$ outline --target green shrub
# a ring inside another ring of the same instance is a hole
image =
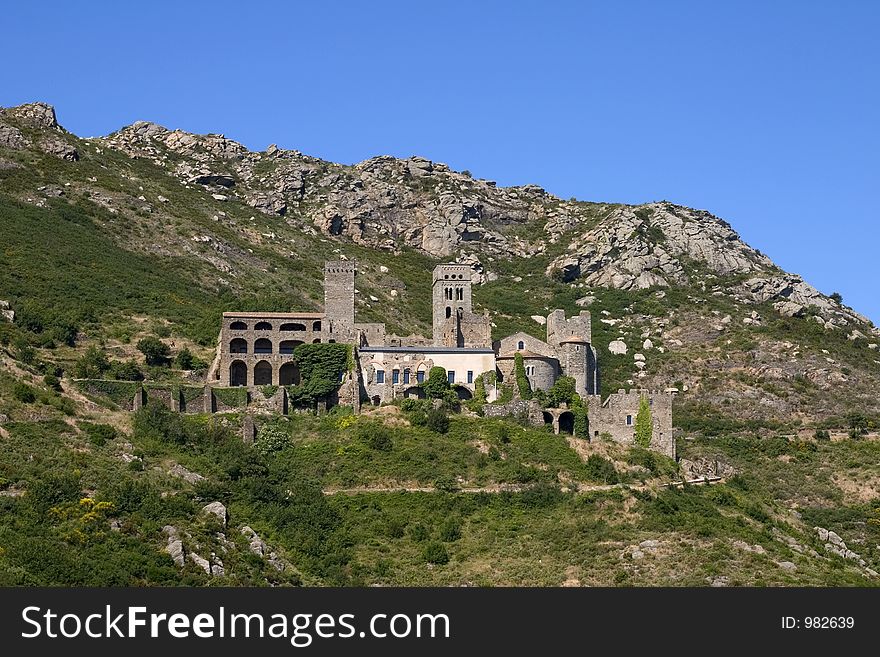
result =
[[[444,475],[437,478],[434,483],[436,490],[443,492],[457,492],[460,488],[455,478],[450,475]]]
[[[113,379],[124,381],[142,381],[144,376],[137,364],[133,359],[125,361],[112,363],[110,372]]]
[[[290,435],[282,429],[273,425],[268,424],[261,427],[258,432],[253,447],[258,453],[265,457],[280,451],[288,447],[291,443]]]
[[[444,399],[451,389],[445,368],[438,366],[433,366],[429,372],[428,379],[421,386],[424,391],[426,396],[430,399]]]
[[[419,522],[411,526],[409,530],[410,538],[416,542],[421,542],[427,540],[430,536],[430,529],[423,523]]]
[[[204,369],[209,365],[206,362],[196,357],[187,347],[183,347],[176,355],[174,361],[176,368],[183,370],[195,370]]]
[[[388,537],[394,539],[402,538],[405,534],[405,522],[397,518],[387,518],[385,525],[385,532]]]
[[[137,349],[144,355],[147,365],[154,366],[166,365],[169,361],[170,347],[155,336],[148,336],[137,342]]]
[[[13,388],[13,397],[20,402],[26,404],[30,404],[36,401],[36,395],[34,389],[22,382],[16,382]]]
[[[443,542],[454,542],[461,538],[461,530],[462,524],[460,519],[456,516],[449,516],[442,524],[440,528],[440,537]]]
[[[393,448],[393,440],[391,430],[382,423],[375,421],[363,422],[358,425],[356,433],[358,440],[374,450],[385,452],[390,452]]]
[[[830,440],[830,432],[826,429],[817,429],[814,434],[814,438],[817,440]]]
[[[103,446],[107,441],[115,439],[117,435],[117,431],[113,426],[105,424],[97,424],[83,421],[78,423],[79,428],[84,431],[88,437],[90,442],[97,446]]]
[[[597,454],[593,454],[588,457],[585,465],[587,476],[592,480],[608,484],[615,484],[619,482],[619,476],[612,462],[605,458]]]
[[[576,390],[576,380],[572,377],[564,376],[557,379],[553,386],[547,392],[547,399],[550,406],[557,407],[563,403],[571,405],[577,395]]]
[[[133,426],[134,436],[141,437],[176,444],[184,444],[187,439],[187,434],[183,419],[180,414],[171,410],[161,402],[157,400],[153,400],[144,405],[141,409],[134,413]]]
[[[103,377],[106,372],[110,370],[111,365],[105,353],[94,345],[89,347],[75,363],[73,369],[74,377],[82,379],[99,379]]]
[[[17,359],[22,362],[28,365],[33,364],[36,359],[36,352],[27,341],[24,337],[21,336],[15,339],[15,350]]]
[[[428,563],[438,565],[444,565],[450,560],[445,546],[440,541],[430,541],[423,547],[423,559]]]
[[[448,432],[449,428],[449,419],[446,413],[443,409],[437,408],[439,409],[432,409],[427,413],[426,422],[426,426],[431,430],[437,433],[444,434]]]
[[[50,374],[46,374],[43,379],[43,383],[49,388],[57,392],[61,392],[62,388],[61,383],[57,376]]]

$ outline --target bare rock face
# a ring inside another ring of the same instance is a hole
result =
[[[685,479],[689,481],[709,477],[729,477],[736,474],[735,468],[725,461],[706,457],[703,457],[695,460],[681,459],[679,464]]]
[[[655,203],[644,206],[620,208],[596,227],[573,239],[570,249],[574,254],[563,256],[552,262],[548,268],[548,275],[557,272],[564,282],[578,278],[589,285],[629,290],[686,283],[688,279],[685,262],[689,260],[700,262],[713,272],[721,275],[749,272],[773,266],[769,259],[743,243],[727,223],[703,211],[691,210],[664,203]]]
[[[39,145],[40,149],[49,154],[67,161],[79,161],[79,154],[76,148],[63,139],[57,138],[46,138],[41,141]]]
[[[3,147],[15,150],[21,150],[28,147],[29,143],[20,130],[14,127],[0,123],[0,147]]]
[[[809,310],[834,324],[846,324],[851,321],[867,322],[867,318],[841,306],[804,281],[800,276],[789,274],[775,275],[751,278],[743,282],[738,292],[745,300],[758,303],[769,301],[774,302],[774,307],[781,313],[788,316],[804,316]]]
[[[11,108],[5,110],[9,115],[41,127],[53,129],[60,129],[56,116],[54,108],[48,104],[40,102],[36,102]]]

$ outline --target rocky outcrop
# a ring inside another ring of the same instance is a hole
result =
[[[0,123],[0,147],[16,150],[20,150],[29,147],[29,142],[20,130],[14,127]]]
[[[745,245],[727,223],[704,211],[692,210],[666,203],[654,203],[643,206],[619,208],[597,226],[572,239],[570,253],[556,259],[549,265],[547,273],[565,281],[580,279],[589,285],[629,290],[686,283],[689,279],[688,264],[693,261],[717,275],[740,274],[772,267],[772,262],[765,256]]]
[[[39,127],[60,130],[55,111],[51,105],[41,102],[36,102],[6,109],[3,111],[10,116],[27,122]]]
[[[75,146],[60,138],[46,138],[40,141],[39,146],[43,152],[68,161],[79,161],[79,154]]]
[[[682,458],[679,462],[679,466],[686,481],[691,481],[705,478],[718,477],[726,478],[736,474],[735,468],[725,461],[713,458],[706,457],[702,457],[695,460],[691,460]]]
[[[866,318],[848,309],[843,308],[840,304],[822,294],[799,276],[791,274],[779,274],[775,275],[754,277],[743,282],[737,292],[744,301],[756,303],[773,302],[774,307],[781,313],[788,316],[803,316],[809,313],[819,316],[835,325],[839,324],[844,325],[851,321],[868,322]]]
[[[4,300],[0,300],[0,321],[14,322],[15,318],[15,312],[11,308],[9,301]]]
[[[248,541],[251,552],[266,559],[269,564],[276,570],[282,572],[291,566],[291,565],[268,546],[250,526],[243,526],[240,530],[242,534]]]

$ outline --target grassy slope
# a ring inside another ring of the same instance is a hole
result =
[[[778,537],[781,531],[806,547],[824,552],[811,530],[813,523],[835,530],[876,569],[880,562],[878,526],[867,522],[873,513],[868,497],[854,502],[851,485],[874,486],[879,442],[792,443],[782,439],[704,440],[682,444],[686,456],[710,455],[730,461],[743,473],[726,484],[675,491],[656,487],[673,475],[660,460],[652,473],[631,463],[645,463],[643,455],[601,444],[593,449],[612,458],[627,486],[605,489],[563,439],[498,420],[481,425],[456,417],[448,435],[391,426],[392,451],[370,450],[361,437],[376,424],[370,418],[334,414],[321,418],[302,416],[278,425],[292,436],[290,447],[264,458],[235,435],[236,416],[183,418],[161,411],[137,422],[127,449],[122,436],[98,446],[82,427],[55,419],[7,424],[0,460],[0,489],[27,491],[20,497],[0,496],[0,580],[7,584],[122,584],[205,583],[209,579],[191,564],[180,577],[164,553],[161,527],[170,523],[187,533],[188,548],[218,551],[217,527],[197,509],[216,498],[228,505],[231,524],[224,534],[234,543],[223,556],[228,584],[265,584],[268,580],[316,584],[455,585],[558,585],[564,582],[598,585],[701,585],[722,576],[731,584],[865,585],[875,583],[847,561],[798,553]],[[376,492],[322,495],[321,488],[400,485],[427,486],[459,474],[461,486],[519,482],[523,492]],[[248,523],[292,562],[296,570],[280,578],[264,561],[249,554],[237,529]],[[114,504],[107,515],[84,524],[78,500],[85,495]],[[427,565],[423,552],[429,542],[442,542],[451,560],[446,565]],[[176,462],[208,478],[195,487],[167,473]],[[636,545],[647,539],[660,541],[639,560],[631,557]],[[119,456],[125,450],[142,458],[142,466],[132,470]],[[559,481],[579,482],[582,493],[560,492]],[[762,546],[766,553],[742,551],[733,541]],[[792,561],[798,570],[788,572],[776,563]]]

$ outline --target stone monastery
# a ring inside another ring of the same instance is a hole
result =
[[[360,409],[362,402],[378,406],[396,399],[425,396],[421,387],[432,367],[442,367],[461,400],[473,396],[478,376],[494,374],[483,378],[488,402],[496,401],[501,383],[515,381],[515,358],[519,353],[532,390],[548,390],[561,375],[574,378],[577,393],[587,402],[590,439],[607,433],[618,442],[631,442],[634,437],[635,420],[642,397],[650,403],[653,428],[651,448],[674,457],[672,426],[672,393],[640,390],[618,392],[601,402],[596,348],[592,344],[591,317],[588,310],[567,319],[563,310],[554,310],[546,318],[546,340],[520,332],[492,343],[489,315],[472,311],[472,268],[465,264],[442,264],[433,269],[433,338],[389,336],[383,323],[359,323],[355,321],[355,263],[348,261],[325,262],[324,279],[324,313],[298,313],[224,312],[217,357],[209,375],[209,385],[223,387],[289,386],[301,383],[294,353],[296,346],[306,343],[339,343],[353,345],[357,370],[343,375],[337,401]],[[550,423],[556,432],[573,433],[574,413],[564,408],[542,408],[537,402],[515,399],[507,404],[486,404],[485,415],[524,414],[535,424]]]

